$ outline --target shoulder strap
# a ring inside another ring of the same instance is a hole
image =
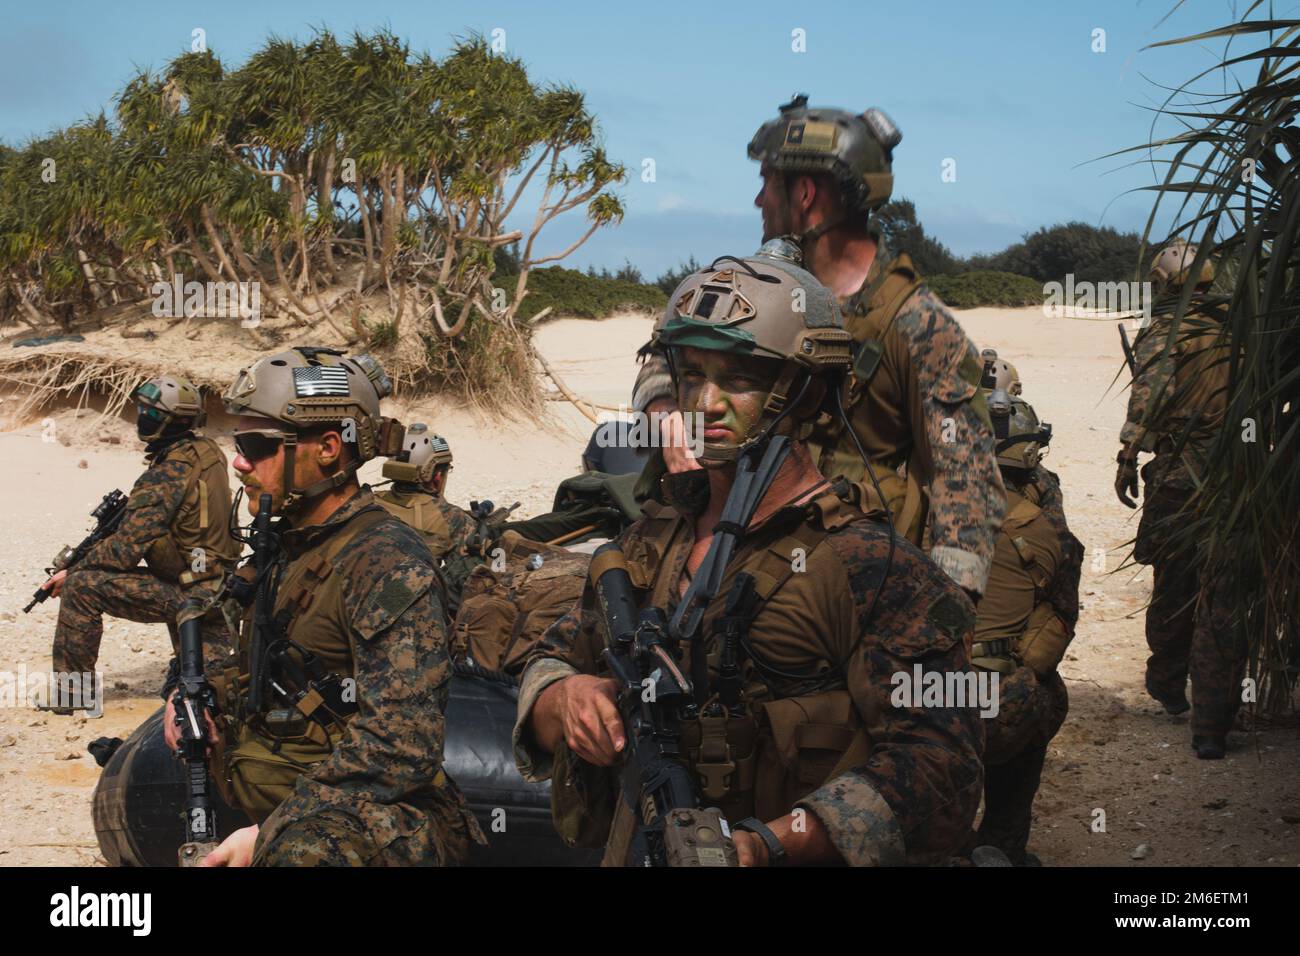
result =
[[[196,438],[192,444],[193,451],[200,466],[204,468],[215,467],[224,467],[225,457],[214,440],[205,436]]]
[[[865,388],[873,377],[879,365],[883,351],[882,341],[904,305],[920,286],[922,280],[907,254],[900,254],[882,272],[877,278],[863,287],[850,301],[845,311],[846,324],[854,338],[854,361],[853,370],[858,389]],[[860,322],[852,319],[865,304],[866,311]]]
[[[287,605],[274,617],[283,634],[287,635],[300,613],[310,606],[316,587],[333,573],[335,561],[345,546],[356,537],[391,515],[379,505],[370,505],[353,517],[344,528],[329,537],[324,544],[305,559],[304,575],[299,586],[288,596]]]
[[[795,573],[795,551],[800,550],[804,559],[831,533],[863,516],[862,510],[832,491],[818,497],[807,505],[807,517],[758,555],[754,563],[744,569],[754,577],[755,591],[759,599],[755,606],[755,614]]]
[[[906,253],[899,255],[890,265],[886,274],[870,299],[869,310],[873,312],[879,310],[882,318],[881,336],[888,331],[904,304],[916,291],[922,283],[920,275],[913,265]]]

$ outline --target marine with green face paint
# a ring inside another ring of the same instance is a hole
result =
[[[225,455],[212,439],[195,434],[206,419],[201,393],[185,378],[167,373],[144,382],[134,393],[137,409],[137,433],[145,445],[147,469],[133,485],[122,522],[115,532],[95,545],[77,566],[54,575],[44,586],[61,599],[52,655],[55,672],[86,673],[94,671],[103,634],[103,614],[144,623],[166,623],[174,633],[176,615],[185,600],[216,589],[237,558],[239,549],[228,533],[231,494]],[[229,652],[232,640],[219,612],[213,611],[204,618],[204,646],[211,662]]]
[[[809,446],[824,474],[861,481],[867,474],[851,434],[862,444],[900,531],[919,546],[928,528],[931,558],[973,597],[983,592],[1005,506],[987,408],[978,388],[982,368],[976,349],[945,305],[927,288],[907,256],[890,254],[870,220],[870,214],[888,201],[893,187],[892,152],[902,136],[882,110],[870,109],[860,115],[837,109],[811,108],[801,95],[757,131],[748,148],[749,159],[759,162],[763,185],[754,202],[761,211],[765,247],[805,267],[838,298],[853,342],[852,368],[842,386],[851,428],[827,415],[817,422]],[[633,404],[640,411],[668,414],[675,408],[670,375],[662,359],[649,356],[638,377]],[[642,494],[656,494],[660,475],[699,467],[685,448],[667,448],[645,473]]]
[[[632,865],[641,800],[620,790],[629,735],[616,704],[621,686],[610,674],[596,584],[612,566],[625,569],[639,610],[659,609],[671,620],[699,613],[698,624],[668,644],[691,683],[691,699],[672,718],[681,729],[677,750],[694,779],[702,807],[717,807],[728,821],[741,865],[816,864],[890,865],[946,862],[965,837],[979,801],[983,731],[977,709],[894,699],[897,677],[966,671],[974,608],[959,587],[876,513],[869,517],[859,506],[868,496],[848,482],[831,482],[819,471],[806,439],[823,410],[837,413],[838,380],[849,369],[852,345],[831,292],[788,259],[723,257],[686,279],[672,295],[652,341],[673,380],[675,400],[702,437],[701,468],[664,477],[662,502],[646,500],[642,518],[593,558],[581,602],[548,629],[530,653],[522,678],[514,740],[516,760],[525,779],[552,779],[553,814],[559,832],[572,845],[604,846],[606,865]],[[723,520],[735,488],[761,489],[751,518]],[[788,456],[769,463],[776,470],[765,490],[749,466],[789,441]],[[727,563],[716,565],[715,543],[737,536]]]

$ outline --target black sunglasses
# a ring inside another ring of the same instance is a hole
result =
[[[239,454],[250,462],[256,462],[274,455],[283,443],[283,438],[256,432],[246,432],[234,435],[235,446]]]

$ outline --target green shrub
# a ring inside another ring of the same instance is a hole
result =
[[[974,271],[951,276],[938,276],[926,277],[925,282],[949,307],[960,309],[979,307],[1016,307],[1040,305],[1045,301],[1042,284],[1037,280],[1013,273],[990,271]]]
[[[528,273],[527,294],[519,314],[520,319],[528,319],[547,307],[551,308],[551,316],[602,318],[622,310],[630,309],[657,312],[662,310],[668,298],[657,286],[611,277],[595,276],[559,267],[534,269]],[[497,275],[492,284],[513,294],[516,275]]]
[[[1137,233],[1121,233],[1110,227],[1097,227],[1078,221],[1040,228],[997,254],[972,256],[967,264],[970,269],[998,270],[1031,277],[1043,282],[1055,281],[1066,282],[1066,274],[1074,274],[1075,282],[1088,281],[1093,283],[1134,280],[1141,240]]]
[[[397,325],[391,321],[382,321],[375,323],[364,323],[369,334],[369,345],[375,348],[382,348],[389,347],[395,344],[397,340]]]

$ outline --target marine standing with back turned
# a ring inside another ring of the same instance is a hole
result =
[[[974,598],[983,592],[1004,507],[1003,490],[993,454],[993,436],[979,383],[982,367],[976,351],[951,313],[923,281],[906,255],[891,256],[868,217],[888,200],[892,189],[892,150],[903,138],[888,117],[876,108],[859,115],[837,109],[809,108],[801,95],[755,133],[747,152],[759,164],[763,185],[754,203],[762,210],[763,242],[803,265],[841,301],[845,327],[853,337],[853,359],[842,402],[850,412],[851,430],[831,414],[822,414],[808,444],[823,474],[859,482],[866,473],[853,436],[863,445],[900,531],[919,547],[928,525],[930,558]],[[650,357],[638,377],[633,405],[644,412],[673,412],[670,378],[662,359]],[[693,458],[681,448],[664,449],[669,473],[693,468]],[[659,475],[648,468],[645,492]]]
[[[447,592],[446,609],[448,620],[454,620],[459,606],[464,582],[479,558],[469,556],[468,544],[475,531],[475,518],[446,499],[445,490],[453,456],[446,439],[430,432],[424,423],[414,423],[407,428],[400,452],[383,464],[383,476],[392,480],[392,486],[375,493],[375,499],[378,504],[421,534],[443,575]]]
[[[1149,272],[1158,292],[1151,323],[1140,331],[1134,344],[1135,373],[1125,422],[1121,430],[1115,491],[1122,504],[1136,508],[1139,452],[1155,452],[1142,469],[1144,499],[1133,560],[1153,567],[1152,594],[1146,617],[1146,637],[1151,652],[1146,669],[1146,691],[1172,715],[1187,712],[1186,684],[1190,673],[1192,688],[1192,747],[1201,759],[1222,759],[1238,705],[1246,651],[1235,625],[1227,595],[1231,588],[1232,564],[1209,568],[1189,545],[1170,546],[1175,527],[1192,517],[1196,487],[1205,473],[1206,457],[1223,420],[1227,399],[1229,355],[1221,319],[1204,301],[1215,275],[1208,257],[1197,267],[1198,247],[1177,240],[1158,253]],[[1175,306],[1194,268],[1196,275],[1190,303],[1171,342]]]

